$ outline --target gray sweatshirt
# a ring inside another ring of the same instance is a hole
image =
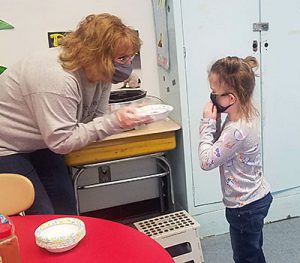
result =
[[[23,152],[30,152],[39,149],[48,148],[57,153],[65,154],[83,147],[89,144],[103,139],[107,136],[121,131],[114,114],[106,114],[111,87],[110,83],[92,83],[88,82],[82,70],[67,73],[61,66],[58,59],[59,48],[52,48],[45,52],[32,55],[7,69],[0,77],[0,156]]]
[[[221,186],[223,194],[223,201],[226,207],[233,208],[240,207],[262,198],[270,192],[270,186],[266,181],[262,171],[261,160],[261,153],[259,125],[258,120],[254,120],[250,123],[242,120],[235,122],[230,121],[227,117],[219,136],[214,137],[217,131],[216,126],[216,120],[206,118],[201,120],[200,127],[200,133],[199,156],[202,170],[210,170],[219,167],[220,173]]]

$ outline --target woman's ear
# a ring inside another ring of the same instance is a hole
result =
[[[237,100],[237,99],[233,93],[229,93],[230,103],[232,103],[232,104],[236,102]]]

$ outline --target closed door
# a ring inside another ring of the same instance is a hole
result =
[[[269,22],[269,30],[261,33],[262,49],[262,117],[263,123],[262,127],[263,135],[263,154],[264,172],[270,183],[273,192],[286,190],[300,186],[300,160],[299,156],[300,144],[300,55],[300,0],[277,1],[267,0],[261,0],[261,20],[264,22]]]
[[[222,198],[218,168],[208,172],[201,170],[198,158],[198,146],[199,140],[198,133],[199,123],[204,105],[209,99],[209,95],[210,91],[207,79],[207,70],[212,63],[217,59],[228,55],[245,57],[249,55],[252,55],[260,59],[259,51],[253,51],[252,44],[254,39],[259,39],[259,32],[253,32],[252,26],[253,22],[259,21],[259,1],[239,0],[229,0],[225,1],[221,0],[210,1],[198,0],[193,0],[189,1],[181,1],[182,9],[184,42],[186,54],[187,94],[189,108],[190,132],[192,153],[192,176],[192,180],[194,191],[194,205],[197,206],[207,207],[211,204],[221,203]],[[260,81],[257,81],[256,94],[258,107],[260,103]]]

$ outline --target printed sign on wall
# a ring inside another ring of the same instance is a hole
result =
[[[157,46],[157,64],[166,70],[170,69],[169,68],[169,48],[168,39],[167,22],[166,1],[167,0],[152,0],[153,5],[154,19],[155,23],[155,27]]]
[[[67,32],[48,32],[48,40],[49,48],[55,47],[59,46],[59,39],[64,37]]]

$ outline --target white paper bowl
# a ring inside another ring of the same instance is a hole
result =
[[[35,232],[35,236],[36,244],[41,247],[46,249],[51,252],[63,252],[71,249],[77,245],[78,243],[86,234],[84,222],[77,218],[57,218],[59,219],[54,219],[46,222],[41,225],[37,228]]]
[[[141,107],[137,109],[139,115],[142,116],[151,116],[154,122],[168,117],[169,113],[174,109],[172,106],[164,104],[154,104],[152,105],[148,105]]]

